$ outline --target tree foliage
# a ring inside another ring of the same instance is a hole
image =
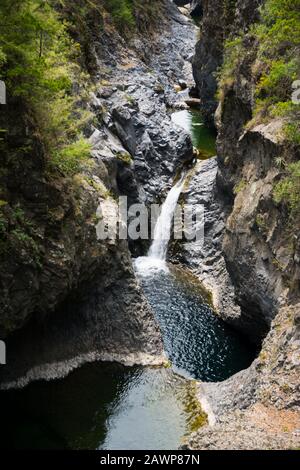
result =
[[[84,67],[92,58],[88,58],[84,61],[82,56],[90,54],[89,48],[94,34],[99,34],[103,25],[103,18],[107,17],[123,36],[139,28],[146,28],[149,23],[157,20],[157,12],[162,0],[154,2],[147,0],[0,0],[0,79],[5,81],[9,99],[16,99],[23,103],[34,122],[35,133],[41,140],[50,160],[62,168],[75,170],[76,165],[70,165],[70,151],[77,155],[77,150],[83,150],[83,155],[87,156],[87,142],[83,145],[84,139],[82,134],[87,122],[93,117],[86,110],[85,103],[88,97],[89,75],[83,72]],[[59,158],[67,160],[67,164],[59,164]]]
[[[53,0],[1,0],[0,9],[0,15],[5,21],[0,30],[0,78],[5,81],[9,99],[20,100],[34,121],[36,133],[42,141],[49,159],[60,154],[62,158],[70,145],[73,149],[77,139],[81,146],[81,132],[89,116],[87,112],[77,106],[78,100],[83,100],[86,92],[84,83],[88,80],[83,75],[77,62],[77,58],[80,51],[79,46],[70,37],[68,33],[68,24],[60,17],[55,7],[57,3]],[[78,83],[79,96],[75,96],[73,89],[74,82]]]

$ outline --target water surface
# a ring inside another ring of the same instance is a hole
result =
[[[195,278],[180,269],[165,265],[162,260],[152,260],[148,257],[138,259],[136,263],[137,273],[145,293],[152,307],[162,332],[165,349],[175,369],[185,376],[209,382],[225,380],[235,373],[248,367],[254,358],[254,353],[247,340],[226,324],[214,313],[209,303],[209,297]]]
[[[32,383],[23,390],[1,392],[0,409],[1,413],[0,448],[23,449],[145,449],[175,449],[180,446],[192,420],[196,418],[187,405],[190,400],[188,387],[185,381],[174,375],[170,369],[162,369],[134,367],[126,367],[116,364],[97,363],[85,365],[62,380]]]
[[[191,109],[189,110],[184,110],[176,112],[172,114],[172,121],[176,124],[184,129],[191,134],[192,141],[194,146],[199,152],[199,158],[204,159],[209,158],[216,155],[216,133],[205,125],[203,118],[200,111]]]

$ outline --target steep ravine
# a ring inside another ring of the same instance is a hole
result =
[[[197,31],[195,24],[166,0],[161,11],[160,25],[152,28],[150,40],[139,33],[127,43],[109,24],[93,44],[92,51],[96,85],[89,105],[95,117],[87,132],[93,147],[94,165],[71,182],[66,178],[52,178],[46,173],[43,152],[39,147],[18,164],[1,155],[1,164],[6,170],[0,174],[3,191],[11,251],[2,250],[0,331],[7,344],[8,365],[0,369],[0,388],[22,387],[32,381],[62,377],[85,362],[98,360],[118,362],[127,365],[162,365],[165,361],[160,331],[154,318],[153,309],[145,295],[153,287],[137,280],[130,257],[145,254],[148,244],[96,240],[97,204],[102,203],[101,217],[109,217],[119,195],[127,195],[130,203],[163,201],[182,167],[190,169],[182,194],[182,201],[205,206],[205,246],[185,242],[169,248],[171,260],[190,270],[212,294],[215,311],[221,319],[241,332],[259,348],[265,336],[260,355],[249,368],[220,383],[193,383],[209,421],[196,403],[197,426],[191,426],[188,432],[197,429],[186,441],[190,449],[294,448],[299,447],[299,298],[299,243],[296,237],[292,253],[284,228],[284,213],[272,200],[272,183],[279,174],[272,162],[284,145],[276,134],[276,123],[244,131],[244,124],[251,118],[253,100],[251,78],[242,71],[219,105],[215,99],[216,86],[215,73],[222,61],[224,37],[229,26],[223,2],[195,1],[193,5],[202,19],[202,34],[193,59],[193,69],[204,116],[210,125],[216,120],[218,132],[217,157],[195,162],[191,136],[172,121],[171,111],[185,109],[184,96],[173,89],[182,80],[192,87],[192,60]],[[171,371],[133,369],[134,387],[127,386],[129,406],[133,391],[148,390],[155,375],[155,401],[165,389],[165,380],[175,380]],[[16,118],[15,109],[8,107],[8,116],[12,123],[8,144],[22,147],[30,128],[20,111],[20,123]],[[234,28],[247,28],[257,17],[257,11],[250,2],[236,1]],[[68,399],[68,384],[78,383],[72,374],[66,381],[52,383]],[[185,407],[191,398],[186,398],[186,381],[176,378],[176,386],[181,390],[179,399]],[[210,323],[219,324],[222,334],[227,328],[204,302]],[[171,443],[178,443],[183,427],[176,420]],[[77,442],[78,436],[72,434],[70,441],[77,448],[95,446],[94,442]],[[19,223],[30,235],[30,239],[18,238],[15,228]],[[184,301],[198,315],[199,305],[188,294]],[[119,378],[126,383],[128,370],[115,367]],[[83,373],[95,385],[94,371],[86,366]],[[117,445],[113,433],[102,445]],[[173,410],[165,404],[165,421]],[[238,345],[242,338],[233,333],[233,337]],[[117,413],[115,419],[122,424],[122,414]],[[112,377],[107,390],[116,386]],[[98,413],[94,404],[88,412]],[[168,287],[173,282],[162,277]],[[6,118],[0,113],[0,125]],[[226,377],[222,370],[217,377]]]
[[[20,163],[4,152],[2,156],[2,199],[8,202],[1,207],[4,219],[5,249],[1,250],[1,312],[0,316],[1,336],[7,344],[7,366],[1,367],[1,387],[22,386],[33,380],[62,376],[83,363],[97,359],[114,360],[127,364],[160,364],[165,361],[159,330],[153,318],[151,310],[135,278],[127,241],[97,240],[96,228],[101,216],[108,221],[118,195],[128,195],[129,203],[157,201],[157,193],[163,197],[181,166],[193,159],[193,147],[189,135],[172,123],[168,109],[184,106],[183,100],[176,92],[173,86],[183,79],[192,84],[191,64],[196,28],[192,21],[180,13],[172,2],[162,2],[161,23],[150,28],[151,41],[146,41],[142,33],[135,34],[129,45],[115,28],[111,34],[109,21],[90,48],[93,54],[95,84],[89,107],[95,117],[87,130],[93,149],[93,164],[81,174],[72,178],[49,174],[42,149],[37,141],[35,152],[26,154]],[[34,131],[27,122],[26,110],[20,110],[16,117],[16,104],[10,101],[5,111],[1,107],[1,122],[9,124],[6,144],[9,150],[21,151],[29,133]],[[141,248],[137,245],[130,248],[138,252]],[[101,214],[96,210],[101,202]]]

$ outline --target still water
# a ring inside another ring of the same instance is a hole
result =
[[[190,133],[194,147],[199,151],[199,159],[206,159],[216,155],[216,135],[215,131],[205,126],[202,116],[200,111],[191,109],[189,110],[184,110],[173,113],[171,117],[173,122],[184,129]]]
[[[186,381],[176,376],[168,369],[146,369],[139,367],[124,367],[119,364],[88,364],[75,371],[63,380],[33,383],[23,390],[7,392],[1,392],[1,401],[0,405],[1,415],[0,448],[27,449],[160,449],[177,449],[190,425],[196,417],[197,410],[191,411],[187,406],[191,401],[191,393]]]

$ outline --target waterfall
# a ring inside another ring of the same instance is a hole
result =
[[[171,234],[172,222],[177,203],[184,184],[184,177],[182,177],[180,181],[171,189],[162,207],[160,215],[157,220],[154,232],[154,238],[148,253],[147,257],[140,257],[136,259],[134,264],[137,271],[141,276],[147,276],[158,269],[168,271],[166,260],[168,246]]]
[[[168,245],[170,239],[172,224],[173,217],[179,197],[183,187],[184,182],[182,178],[170,191],[162,207],[161,213],[157,221],[155,228],[154,235],[154,239],[148,253],[148,257],[160,260],[165,261],[167,255]]]

